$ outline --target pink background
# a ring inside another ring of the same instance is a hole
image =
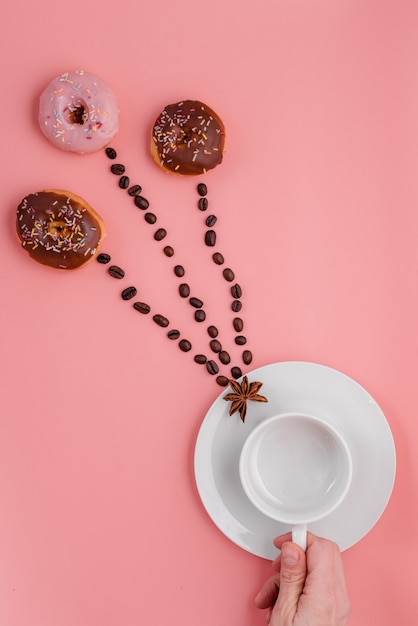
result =
[[[231,327],[225,285],[214,271],[203,241],[202,215],[196,208],[195,180],[169,177],[152,164],[148,151],[150,126],[164,105],[185,98],[202,99],[225,119],[228,145],[223,164],[206,176],[212,210],[218,217],[218,242],[244,289],[244,318],[254,367],[285,360],[313,361],[341,370],[365,387],[383,409],[394,435],[399,458],[394,493],[381,519],[367,536],[343,554],[355,626],[410,626],[417,622],[416,559],[418,555],[417,286],[418,250],[418,4],[413,0],[261,0],[253,3],[181,0],[140,3],[135,0],[71,2],[13,0],[3,7],[0,38],[2,50],[2,208],[0,233],[2,301],[0,455],[0,622],[4,626],[129,626],[152,623],[180,626],[253,626],[264,623],[264,614],[253,607],[253,598],[271,569],[269,562],[248,553],[229,541],[208,518],[197,493],[193,474],[194,445],[201,422],[220,390],[211,377],[164,336],[164,331],[119,298],[119,285],[96,261],[80,271],[61,273],[34,263],[18,246],[14,223],[15,207],[27,193],[51,187],[68,189],[87,199],[104,218],[108,232],[104,248],[127,273],[123,286],[136,285],[142,298],[174,320],[200,351],[206,351],[207,337],[178,296],[171,267],[141,215],[118,187],[103,151],[86,157],[65,153],[46,142],[35,121],[39,93],[54,76],[79,67],[100,75],[117,93],[121,114],[120,132],[113,143],[134,182],[140,182],[188,271],[188,276],[221,329]]]

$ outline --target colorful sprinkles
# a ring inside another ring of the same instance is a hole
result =
[[[215,167],[222,162],[225,139],[225,132],[223,123],[212,109],[199,101],[186,100],[175,104],[166,106],[159,116],[154,124],[152,141],[152,156],[159,166],[174,173],[184,175],[200,175]]]
[[[17,210],[17,232],[23,248],[38,262],[60,269],[73,269],[82,265],[95,255],[102,239],[104,230],[103,223],[87,204],[83,205],[78,197],[72,196],[63,191],[56,190],[39,192],[26,196],[20,204]]]
[[[79,70],[63,73],[53,80],[40,95],[39,122],[40,128],[46,137],[55,145],[64,150],[81,153],[97,151],[109,143],[118,131],[119,113],[115,95],[104,81],[93,74]]]

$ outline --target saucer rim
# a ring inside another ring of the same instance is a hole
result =
[[[387,506],[394,486],[396,471],[396,450],[391,429],[382,410],[372,396],[357,382],[342,372],[326,365],[305,361],[281,361],[257,368],[245,374],[250,378],[263,381],[265,392],[271,402],[270,409],[255,403],[251,404],[244,426],[236,416],[229,417],[226,405],[222,400],[223,392],[218,396],[209,408],[200,426],[195,444],[194,463],[195,482],[202,503],[211,520],[228,539],[248,552],[266,559],[273,559],[278,554],[272,543],[273,537],[290,530],[289,526],[275,522],[255,509],[236,480],[234,456],[249,432],[273,413],[288,412],[289,401],[293,412],[300,411],[304,402],[295,402],[294,395],[297,387],[299,400],[307,400],[300,393],[301,387],[308,397],[317,384],[325,386],[324,405],[336,403],[342,414],[337,419],[325,411],[319,412],[335,426],[350,434],[348,443],[353,459],[353,480],[345,501],[324,520],[312,523],[309,528],[313,533],[327,537],[337,543],[342,551],[347,549],[362,539],[376,524]],[[358,403],[361,415],[351,415],[349,421],[342,410],[344,402]],[[214,476],[227,466],[228,475]],[[246,434],[238,430],[249,423]],[[237,511],[230,510],[233,503]],[[290,384],[291,392],[285,387]],[[369,497],[372,489],[374,498]]]

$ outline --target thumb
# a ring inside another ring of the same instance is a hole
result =
[[[284,624],[292,624],[298,607],[298,603],[304,587],[306,575],[306,556],[303,550],[293,542],[287,542],[282,545],[281,552],[280,588],[278,600],[275,606],[275,611],[279,613]]]

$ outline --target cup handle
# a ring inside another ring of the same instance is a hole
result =
[[[299,524],[292,527],[292,541],[298,545],[302,548],[302,550],[306,552],[307,544],[307,524]]]

